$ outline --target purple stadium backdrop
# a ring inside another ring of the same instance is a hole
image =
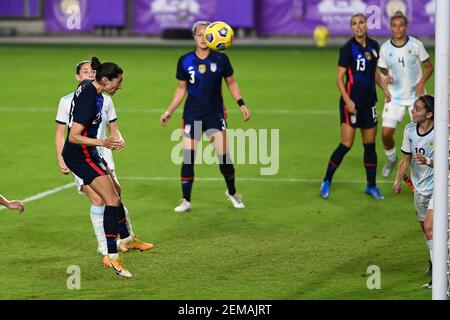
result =
[[[134,13],[133,32],[140,34],[160,34],[163,29],[177,28],[190,29],[195,21],[200,20],[207,20],[212,21],[221,20],[226,22],[235,27],[243,27],[252,28],[254,24],[253,0],[229,0],[225,1],[213,0],[134,0]]]
[[[125,0],[72,0],[45,0],[45,26],[47,32],[90,32],[96,27],[125,27],[126,23],[126,19]]]
[[[29,17],[36,17],[40,14],[39,1],[37,0],[0,0],[0,17],[16,18]]]
[[[353,13],[360,12],[367,14],[370,34],[377,36],[386,36],[390,34],[389,27],[389,18],[395,11],[400,10],[406,14],[410,21],[409,33],[418,36],[433,36],[434,32],[435,0],[229,0],[225,1],[213,0],[133,0],[131,27],[133,32],[138,34],[159,35],[164,29],[173,28],[182,28],[189,29],[196,20],[222,20],[234,27],[254,28],[259,35],[288,35],[292,36],[301,35],[310,36],[317,25],[327,25],[332,35],[350,35],[349,18]],[[126,27],[126,0],[45,0],[45,8],[46,30],[50,32],[89,32],[98,26],[111,26]],[[6,5],[0,5],[0,12],[11,9],[6,9]],[[6,2],[12,1],[1,0],[0,4]]]
[[[415,35],[430,36],[434,35],[435,0],[309,0],[258,0],[256,10],[256,29],[258,34],[263,35],[311,35],[316,25],[326,25],[329,29],[331,35],[351,35],[349,21],[352,14],[359,12],[365,13],[368,18],[369,33],[373,35],[389,35],[389,18],[395,11],[400,10],[408,16],[410,22],[409,33]]]

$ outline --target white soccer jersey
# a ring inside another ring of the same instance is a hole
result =
[[[380,57],[378,61],[378,67],[388,69],[390,74],[394,79],[394,83],[389,85],[388,88],[391,93],[393,103],[397,105],[410,106],[412,105],[417,97],[415,92],[417,83],[418,83],[422,76],[421,63],[429,59],[429,56],[424,47],[421,41],[413,37],[408,37],[407,42],[401,47],[395,46],[390,39],[381,45],[380,52]]]
[[[418,129],[418,124],[411,122],[405,127],[402,147],[401,148],[402,152],[413,156],[418,153],[422,154],[426,157],[432,159],[434,154],[435,133],[433,128],[425,134],[419,134]],[[433,192],[433,168],[426,165],[419,164],[412,158],[411,165],[411,179],[416,190],[418,192],[424,195],[431,195]]]
[[[107,124],[116,121],[117,117],[114,105],[110,96],[103,95],[104,100],[103,104],[102,113],[102,121],[99,127],[97,137],[99,139],[106,139],[106,128]],[[61,98],[59,104],[56,118],[56,122],[62,124],[68,125],[70,115],[71,103],[73,98],[74,92]],[[111,150],[103,147],[97,147],[99,153],[102,157],[108,164],[111,170],[115,170],[115,166]]]

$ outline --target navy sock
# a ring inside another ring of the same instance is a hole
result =
[[[220,170],[225,179],[225,181],[227,185],[228,193],[233,196],[236,192],[235,183],[235,172],[233,164],[230,157],[229,158],[229,154],[225,154],[227,155],[223,155],[219,156],[220,164]]]
[[[376,182],[377,160],[377,156],[375,148],[375,143],[372,143],[368,144],[364,144],[364,164],[366,171],[367,181],[367,186],[372,187],[376,186]]]
[[[104,213],[103,224],[106,238],[107,242],[108,253],[113,254],[117,253],[117,247],[116,240],[118,235],[118,231],[117,216],[119,215],[120,207],[109,206],[105,206]]]
[[[335,172],[341,163],[343,159],[346,154],[350,149],[350,148],[342,144],[339,144],[338,146],[332,154],[330,159],[329,162],[324,180],[326,180],[331,181]]]
[[[127,222],[126,217],[125,209],[123,203],[121,203],[119,208],[117,220],[118,226],[118,231],[121,239],[124,239],[130,236],[126,223]]]
[[[190,149],[184,150],[184,154],[182,167],[181,172],[181,179],[183,198],[190,202],[191,200],[191,193],[194,180],[194,170],[195,154],[195,150]]]

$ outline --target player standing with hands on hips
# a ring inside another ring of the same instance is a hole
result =
[[[375,144],[377,129],[377,121],[376,104],[377,100],[375,83],[379,85],[384,91],[386,101],[390,101],[390,94],[377,69],[377,62],[379,55],[379,44],[367,36],[367,20],[363,14],[359,13],[352,16],[350,23],[353,35],[340,50],[336,82],[341,95],[340,102],[341,142],[332,154],[328,164],[325,176],[320,188],[320,195],[327,200],[330,194],[330,189],[333,176],[346,154],[351,148],[355,139],[356,128],[360,128],[364,147],[364,166],[366,170],[367,184],[365,193],[378,200],[385,199],[376,185],[377,157]],[[347,78],[344,84],[344,77]]]
[[[185,212],[192,209],[191,194],[194,178],[194,170],[195,152],[204,130],[213,144],[220,163],[220,170],[225,179],[227,187],[226,196],[232,203],[234,208],[244,208],[244,204],[236,192],[235,181],[235,170],[229,152],[226,131],[226,115],[222,92],[222,78],[224,78],[233,97],[237,102],[245,121],[250,120],[250,112],[242,99],[238,85],[233,76],[234,72],[229,59],[225,54],[213,51],[207,46],[204,37],[205,29],[210,23],[206,21],[198,21],[192,28],[193,35],[196,46],[195,50],[184,55],[179,59],[176,76],[178,83],[174,96],[167,110],[160,118],[160,124],[165,126],[187,94],[183,115],[183,147],[184,153],[181,174],[181,179],[183,199],[180,205],[175,208],[175,212]]]
[[[417,98],[425,94],[425,83],[431,76],[433,72],[433,66],[426,51],[422,42],[415,38],[407,35],[408,22],[407,17],[403,15],[401,11],[397,11],[391,19],[391,26],[392,38],[384,43],[380,49],[380,58],[378,61],[378,66],[383,74],[386,76],[385,81],[392,96],[391,101],[385,104],[382,116],[382,138],[387,161],[382,169],[382,176],[388,177],[396,166],[397,158],[395,146],[395,142],[393,138],[397,126],[402,120],[407,111],[411,117],[411,110],[414,103]],[[422,75],[421,65],[425,67]]]

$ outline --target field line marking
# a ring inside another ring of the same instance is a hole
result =
[[[64,190],[72,187],[75,186],[75,182],[71,182],[73,183],[69,183],[62,186],[47,190],[36,194],[26,198],[22,200],[21,201],[25,203],[41,199],[46,197]],[[0,209],[1,210],[6,209],[6,207],[1,206]]]
[[[282,182],[291,183],[309,183],[318,184],[323,181],[319,179],[287,178],[261,178],[241,177],[236,179],[237,181],[252,182],[274,182],[278,183]],[[35,194],[20,201],[26,203],[41,199],[75,186],[75,181],[61,186]],[[123,176],[125,177],[119,177],[119,180],[142,181],[179,181],[181,178],[173,177],[138,177],[140,176],[135,177],[131,176],[129,177]],[[366,182],[362,180],[335,180],[334,183],[355,184],[363,184]],[[223,178],[196,178],[197,181],[214,182],[219,182],[223,181]],[[391,184],[392,182],[387,180],[385,181],[382,180],[377,182],[380,184]],[[0,207],[0,211],[6,209],[4,206]]]
[[[241,177],[236,178],[237,181],[258,182],[275,182],[304,183],[315,183],[319,184],[323,181],[319,179],[290,178],[263,178]],[[124,176],[124,177],[119,176],[118,178],[119,180],[154,181],[178,181],[181,179],[178,177],[128,177]],[[333,183],[356,184],[363,184],[367,181],[360,180],[334,180]],[[210,182],[223,181],[223,178],[203,178],[199,177],[194,179],[197,181],[203,181]],[[390,184],[394,182],[388,180],[382,180],[376,182],[379,184]]]
[[[334,115],[338,114],[338,110],[303,110],[281,109],[255,109],[251,112],[257,114],[280,115]],[[57,108],[48,108],[26,107],[22,108],[4,107],[0,107],[0,112],[7,112],[11,113],[20,112],[43,113],[54,113],[56,117]],[[166,109],[152,108],[141,109],[124,107],[120,109],[120,113],[127,114],[162,114]],[[239,110],[232,109],[227,111],[227,113],[240,113]],[[180,115],[182,113],[179,111]]]

